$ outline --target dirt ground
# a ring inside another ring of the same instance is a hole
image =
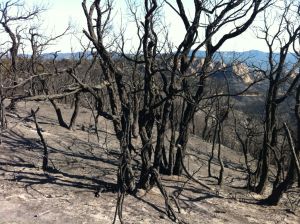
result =
[[[91,114],[87,109],[81,108],[77,123],[76,130],[71,131],[58,126],[53,108],[47,103],[28,103],[18,103],[15,113],[9,113],[7,117],[9,125],[7,130],[2,131],[2,143],[0,147],[0,223],[45,223],[112,223],[114,218],[117,195],[116,190],[116,177],[119,153],[118,144],[113,133],[111,124],[103,119],[99,120],[99,144],[94,132]],[[215,191],[209,191],[185,177],[162,177],[166,190],[172,195],[180,193],[178,200],[181,209],[178,215],[183,222],[190,223],[300,223],[300,209],[291,206],[293,200],[299,200],[299,192],[291,192],[287,195],[279,206],[268,207],[255,205],[256,201],[268,195],[256,195],[240,188],[245,184],[245,175],[243,171],[241,154],[225,147],[222,150],[225,163],[225,183],[221,190],[216,185],[216,180],[212,178],[207,178],[207,161],[210,151],[211,145],[194,136],[189,140],[189,157],[186,165],[192,173],[202,167],[194,176],[212,187]],[[125,223],[172,223],[165,213],[164,200],[158,189],[155,187],[145,195],[141,190],[137,196],[126,195],[124,204],[123,217]],[[50,166],[54,168],[52,172],[44,173],[41,168],[42,158],[42,146],[36,131],[32,118],[28,118],[31,108],[35,108],[40,107],[37,117],[49,149]],[[61,104],[66,121],[70,120],[71,109]],[[216,160],[213,169],[217,172],[218,168]],[[137,155],[134,166],[139,166]],[[174,210],[178,210],[173,202]],[[99,197],[94,196],[99,191]]]

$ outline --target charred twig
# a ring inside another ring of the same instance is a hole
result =
[[[284,127],[287,135],[289,144],[292,152],[292,155],[294,159],[296,165],[296,169],[298,174],[298,177],[300,177],[300,163],[296,153],[294,143],[289,129],[286,123],[284,123]]]
[[[194,175],[190,174],[186,167],[185,166],[183,159],[181,159],[181,162],[183,170],[184,170],[188,177],[200,185],[212,191],[214,191],[214,189],[201,181],[196,179],[195,177],[194,179]],[[181,150],[181,146],[179,145],[177,146],[178,150]]]
[[[172,221],[177,222],[179,220],[175,212],[170,203],[169,197],[168,194],[164,188],[162,183],[161,180],[160,176],[158,172],[155,168],[151,167],[150,170],[150,172],[159,189],[165,200],[166,211],[168,216]],[[180,208],[178,208],[179,210],[180,212]],[[176,204],[176,201],[175,202]],[[177,205],[178,207],[178,204]]]

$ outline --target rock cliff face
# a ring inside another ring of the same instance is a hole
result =
[[[192,65],[189,72],[192,74],[195,74],[200,71],[203,65],[204,65],[205,59],[203,58],[195,58],[192,63]],[[214,67],[214,63],[210,63],[208,67],[208,70],[209,72],[213,71]]]
[[[252,78],[250,76],[250,72],[248,66],[242,63],[234,63],[232,66],[232,70],[234,74],[235,75],[242,79],[242,80],[245,84],[249,84],[253,82]]]
[[[234,63],[231,65],[227,65],[222,61],[216,61],[209,64],[209,72],[226,71],[227,71],[227,75],[232,75],[239,79],[245,84],[249,84],[253,82],[253,80],[250,75],[250,70],[246,64],[240,63]],[[198,58],[193,61],[190,71],[191,74],[195,74],[200,71],[204,63],[204,58]]]
[[[218,61],[214,63],[214,69],[217,70],[221,70],[225,69],[227,65],[222,61]]]

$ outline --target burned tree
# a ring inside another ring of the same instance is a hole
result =
[[[277,144],[277,133],[278,129],[277,114],[278,106],[283,103],[290,94],[298,82],[300,77],[296,76],[293,81],[288,85],[286,81],[293,74],[300,64],[299,60],[288,68],[287,56],[294,43],[297,39],[299,35],[300,29],[298,17],[294,14],[290,15],[293,7],[293,1],[287,1],[281,10],[282,16],[279,17],[279,25],[275,34],[271,33],[272,26],[268,24],[268,12],[265,12],[264,17],[265,26],[261,31],[264,35],[260,37],[266,42],[269,50],[268,65],[268,70],[262,70],[262,71],[268,80],[268,90],[266,96],[264,126],[264,136],[263,143],[259,158],[257,176],[259,180],[258,184],[255,188],[256,193],[261,193],[264,191],[267,181],[270,162],[270,152],[269,147],[275,147]],[[274,50],[279,44],[279,55],[277,60]]]
[[[189,132],[189,126],[199,104],[203,96],[206,78],[211,74],[210,66],[214,55],[220,48],[227,41],[238,36],[247,30],[258,14],[271,4],[272,1],[253,1],[245,2],[237,1],[219,2],[211,3],[210,1],[204,2],[195,2],[195,15],[192,23],[189,22],[182,2],[177,0],[178,10],[173,7],[184,23],[187,32],[184,40],[180,45],[174,57],[174,70],[180,74],[182,81],[182,86],[184,90],[187,101],[179,126],[179,135],[176,141],[176,145],[181,145],[177,150],[175,164],[173,173],[179,175],[182,173],[182,161],[184,161]],[[193,94],[186,77],[189,67],[193,61],[198,50],[203,48],[205,46],[205,59],[201,69],[196,72],[197,79],[197,86]],[[214,38],[226,25],[240,23],[219,39],[215,40]],[[202,28],[205,35],[204,39],[199,42],[201,43],[195,45],[198,35],[198,27]],[[200,15],[206,14],[208,23],[200,26]],[[189,58],[190,52],[192,52],[190,57]]]
[[[247,185],[245,186],[248,190],[252,190],[256,183],[255,175],[257,171],[253,168],[253,164],[256,162],[255,159],[251,158],[255,153],[254,148],[258,147],[259,142],[259,136],[264,133],[258,130],[260,130],[260,126],[256,120],[249,117],[247,117],[244,119],[240,118],[238,119],[236,113],[235,115],[233,111],[232,113],[234,117],[234,127],[236,136],[238,141],[241,146],[244,158],[244,162],[246,167],[247,177]]]
[[[35,7],[31,9],[26,9],[25,5],[23,1],[5,1],[0,4],[0,23],[2,28],[4,32],[8,37],[9,41],[8,40],[9,51],[8,49],[9,54],[9,58],[11,63],[8,65],[1,64],[5,67],[10,78],[10,85],[17,85],[18,71],[20,68],[18,66],[19,49],[21,44],[22,38],[22,34],[26,28],[22,23],[31,21],[37,18],[39,14],[43,11],[43,7]],[[14,102],[10,106],[12,109],[14,106]]]
[[[295,90],[295,106],[294,111],[297,122],[296,127],[296,140],[295,142],[290,130],[286,122],[283,123],[284,128],[288,141],[288,146],[290,150],[289,156],[290,160],[286,175],[282,182],[280,182],[276,179],[275,183],[273,185],[272,193],[267,198],[260,201],[259,204],[273,205],[277,205],[285,192],[295,183],[298,176],[298,184],[299,182],[300,173],[299,156],[299,98],[300,94],[299,81],[299,69],[300,65],[299,56],[300,56],[299,49],[299,38],[300,30],[298,21],[300,13],[299,10],[299,4],[297,8],[296,20],[296,22],[291,21],[291,17],[287,17],[286,12],[283,16],[286,23],[286,29],[289,34],[289,41],[293,48],[296,59],[297,57],[297,62],[293,66],[288,72],[287,76],[291,84],[290,84],[288,89],[286,93],[280,98],[275,100],[275,105],[277,105],[283,101],[291,91]],[[288,10],[293,6],[291,1],[290,5],[287,5],[286,10]],[[290,36],[295,35],[295,38]],[[298,74],[295,73],[298,71]],[[280,166],[277,168],[280,169]],[[294,74],[294,76],[290,75]]]
[[[99,114],[112,121],[115,129],[116,135],[120,143],[122,157],[121,159],[118,177],[118,181],[122,194],[126,191],[133,191],[135,187],[134,177],[132,172],[131,163],[130,145],[131,131],[130,124],[131,126],[130,110],[131,108],[129,95],[123,79],[124,75],[119,67],[112,58],[109,51],[105,46],[103,39],[111,19],[112,4],[109,0],[103,4],[100,0],[95,0],[88,9],[86,1],[83,1],[82,5],[87,22],[87,28],[84,32],[88,39],[92,42],[98,53],[100,62],[105,80],[110,84],[106,86],[109,98],[111,113],[103,111],[103,104],[100,99],[98,111]],[[95,12],[96,16],[96,26],[94,26],[93,17]]]
[[[1,43],[1,47],[7,48],[0,55],[0,96],[0,114],[1,129],[6,127],[6,120],[5,113],[6,109],[12,109],[16,106],[13,99],[8,107],[5,106],[4,102],[9,96],[13,96],[16,92],[16,88],[6,88],[11,87],[18,85],[18,78],[22,79],[23,78],[18,65],[19,50],[22,42],[22,36],[26,27],[21,23],[32,21],[37,18],[39,14],[43,11],[43,8],[37,6],[30,9],[26,9],[24,1],[2,1],[0,4],[0,30],[3,35],[6,36],[6,41],[3,43]]]
[[[87,38],[91,41],[97,52],[103,78],[110,85],[106,86],[107,97],[109,104],[109,111],[104,110],[103,103],[104,99],[97,97],[100,106],[98,111],[100,115],[112,121],[121,150],[121,155],[118,178],[119,189],[122,196],[118,197],[122,202],[125,191],[133,191],[136,186],[131,165],[131,152],[134,147],[131,142],[133,118],[138,116],[139,135],[142,143],[140,154],[142,162],[140,175],[137,187],[148,189],[158,180],[156,169],[164,173],[181,175],[183,170],[187,144],[189,136],[189,127],[205,92],[205,81],[213,72],[211,66],[215,53],[230,39],[237,37],[248,29],[258,14],[270,5],[273,1],[220,1],[216,2],[208,1],[201,2],[194,1],[194,14],[189,20],[183,1],[178,0],[174,4],[166,1],[161,5],[155,0],[145,1],[142,9],[144,14],[141,18],[137,17],[136,8],[131,6],[130,10],[137,27],[137,47],[134,52],[125,52],[124,47],[126,43],[123,34],[117,36],[112,42],[108,41],[110,24],[113,6],[111,1],[94,0],[88,8],[86,0],[82,4],[87,23],[87,28],[84,32]],[[182,40],[174,52],[166,37],[157,32],[159,28],[159,11],[160,7],[170,7],[183,23],[185,30]],[[143,97],[139,109],[136,103],[136,85],[133,92],[133,84],[127,80],[138,80],[129,76],[127,72],[127,66],[131,67],[131,75],[143,77],[142,88],[138,90]],[[183,102],[181,108],[182,112],[178,128],[179,134],[176,140],[174,121],[175,113],[174,108],[180,100]],[[193,69],[193,64],[197,59],[196,54],[199,49],[205,49],[206,54],[203,64]],[[170,124],[172,135],[168,148],[165,144]],[[230,24],[234,25],[223,37],[217,38],[220,33],[228,28]],[[121,50],[120,55],[115,52],[115,46]],[[154,162],[152,165],[152,153],[154,149]],[[156,146],[153,139],[156,134]],[[199,34],[203,32],[203,37]]]

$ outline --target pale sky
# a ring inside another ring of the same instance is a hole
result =
[[[61,33],[66,28],[70,22],[76,30],[78,37],[82,36],[82,29],[86,27],[85,19],[81,5],[82,0],[25,0],[25,4],[40,4],[45,5],[49,9],[40,17],[40,21],[43,25],[43,29],[46,35],[52,34],[52,35]],[[226,51],[243,51],[255,49],[258,50],[266,50],[264,42],[256,40],[254,33],[250,30],[249,30],[237,38],[228,42],[221,50]],[[125,4],[125,0],[115,0],[115,10],[114,12],[115,16],[114,21],[118,21],[114,25],[115,30],[120,26],[122,17],[122,23],[126,28],[128,40],[127,45],[129,46],[135,43],[135,39],[133,37],[129,37],[129,34],[134,33],[134,25],[129,22],[128,15],[124,9]],[[167,10],[165,13],[165,19],[170,29],[170,36],[175,43],[177,43],[183,39],[184,30],[182,22],[179,20],[177,15],[172,10]],[[57,43],[46,50],[52,52],[56,50],[61,50],[61,52],[71,52],[72,48],[75,51],[80,51],[80,48],[76,38],[71,35],[63,38],[56,42]],[[190,0],[185,0],[184,3],[192,1]],[[190,5],[192,4],[188,3],[186,4]],[[192,14],[192,9],[190,9],[190,10]]]

